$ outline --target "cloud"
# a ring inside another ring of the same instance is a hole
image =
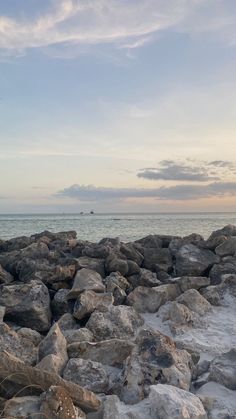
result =
[[[229,25],[234,29],[230,8],[223,4],[222,0],[215,1],[211,0],[141,0],[131,1],[105,0],[50,0],[47,12],[40,9],[40,2],[37,2],[38,17],[26,18],[27,6],[21,6],[19,16],[14,18],[2,15],[0,19],[0,49],[12,51],[14,53],[32,48],[44,48],[59,44],[63,46],[94,45],[107,43],[114,44],[119,48],[133,49],[141,47],[152,40],[156,33],[173,27],[180,32],[188,33],[202,31],[220,31]]]
[[[153,180],[168,180],[183,181],[204,182],[212,180],[220,180],[219,176],[212,176],[206,168],[205,164],[198,162],[198,164],[193,164],[177,162],[170,160],[165,160],[160,162],[158,167],[154,168],[147,168],[141,169],[137,175],[138,177]]]
[[[236,196],[236,182],[214,182],[207,185],[192,185],[186,184],[167,187],[163,186],[158,188],[124,188],[102,187],[97,187],[93,185],[87,185],[89,186],[75,184],[58,192],[55,196],[59,197],[77,199],[82,202],[97,202],[113,200],[122,200],[132,198],[151,198],[164,201],[165,200],[177,201],[194,200],[213,197],[219,197]]]

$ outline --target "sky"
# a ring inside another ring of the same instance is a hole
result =
[[[236,0],[0,0],[0,213],[36,213],[93,211],[100,212],[128,212],[235,211],[236,207]]]

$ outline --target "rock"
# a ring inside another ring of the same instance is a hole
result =
[[[85,268],[88,269],[92,270],[100,274],[103,279],[105,276],[105,259],[93,258],[91,258],[86,256],[82,256],[77,259],[76,260],[78,264],[78,268],[81,269]]]
[[[67,313],[63,315],[58,319],[57,323],[61,330],[63,334],[69,330],[73,330],[75,331],[80,328],[80,327],[73,315],[69,313]]]
[[[215,249],[215,253],[220,256],[222,257],[230,255],[231,256],[233,256],[236,252],[236,237],[230,237],[222,243],[218,245]]]
[[[207,415],[200,399],[196,396],[188,392],[170,385],[166,385],[158,384],[159,385],[151,386],[151,392],[150,390],[149,400],[152,400],[152,412],[155,412],[160,418],[165,419],[207,419]],[[152,417],[155,418],[154,414]]]
[[[1,253],[6,252],[10,252],[14,251],[19,250],[30,245],[32,243],[33,239],[29,237],[23,236],[15,238],[13,238],[5,241],[1,241],[0,246],[0,251]]]
[[[34,417],[38,417],[40,409],[41,403],[40,397],[36,396],[25,396],[23,397],[14,397],[6,402],[3,414],[4,412],[4,417],[8,417],[7,416],[15,418],[26,418],[33,419]]]
[[[236,274],[236,260],[234,259],[230,260],[232,261],[223,262],[213,265],[209,275],[210,276],[211,284],[212,285],[216,285],[221,283],[224,276],[224,275],[229,274]]]
[[[140,274],[129,277],[129,280],[135,289],[137,286],[152,287],[156,287],[159,285],[161,285],[161,283],[157,278],[157,274],[146,269],[142,268],[139,273]]]
[[[83,291],[79,296],[76,301],[74,306],[73,315],[76,319],[80,320],[90,315],[97,307],[100,311],[105,310],[106,310],[108,306],[112,305],[114,300],[113,296],[109,293],[103,293],[98,294],[93,291]]]
[[[201,388],[197,390],[197,395],[201,400],[206,410],[208,415],[208,419],[235,419],[236,415],[236,410],[235,391],[230,390],[222,385],[214,382],[209,382],[204,384]]]
[[[40,362],[36,365],[36,368],[44,370],[48,372],[54,373],[60,375],[62,374],[64,368],[67,361],[67,358],[66,360],[60,355],[49,354],[42,358]]]
[[[211,305],[210,304],[198,291],[194,289],[190,289],[185,292],[176,299],[177,302],[185,305],[191,310],[200,315],[204,315],[206,313],[211,309]]]
[[[105,268],[107,273],[109,274],[113,272],[118,272],[122,275],[124,276],[128,274],[129,268],[128,263],[124,256],[121,255],[116,253],[117,252],[113,252],[106,258],[105,263]]]
[[[68,312],[72,312],[73,309],[70,302],[68,300],[68,298],[67,298],[70,291],[71,290],[65,289],[59,289],[54,296],[54,297],[51,304],[52,311],[54,315],[54,316],[59,317]]]
[[[132,243],[122,243],[120,247],[121,254],[122,252],[126,258],[137,263],[138,266],[141,266],[143,259],[143,255],[136,249],[134,244]]]
[[[95,394],[78,385],[76,385],[65,380],[56,374],[51,373],[29,366],[17,358],[4,351],[0,352],[0,376],[1,380],[7,380],[13,384],[18,384],[24,388],[29,385],[32,389],[37,387],[46,392],[52,385],[61,386],[69,393],[73,403],[82,408],[86,412],[97,410],[101,407],[101,402]]]
[[[3,320],[5,315],[6,310],[5,306],[0,306],[0,323],[4,321]]]
[[[6,351],[15,356],[19,356],[22,360],[28,364],[32,365],[36,362],[37,354],[37,350],[31,340],[25,338],[20,336],[7,325],[4,323],[0,323],[0,351]]]
[[[126,340],[116,339],[112,339],[93,343],[91,342],[81,342],[73,343],[68,346],[68,354],[70,358],[81,358],[94,361],[99,362],[105,365],[120,367],[124,361],[130,354],[134,346],[133,343]]]
[[[82,255],[92,258],[105,259],[109,254],[111,250],[111,247],[108,245],[99,244],[95,243],[90,243],[86,245],[85,246],[82,251]]]
[[[202,276],[211,268],[213,264],[219,262],[218,257],[214,253],[209,250],[205,249],[201,249],[196,246],[192,244],[187,244],[182,246],[179,250],[176,255],[176,272],[178,276]]]
[[[143,267],[147,269],[155,272],[158,268],[158,270],[162,270],[166,272],[169,272],[172,267],[172,258],[169,249],[165,248],[151,248],[147,247],[149,248],[144,248],[144,254]]]
[[[220,355],[213,359],[210,366],[210,370],[209,381],[215,381],[219,383],[232,390],[236,390],[236,349],[232,349],[228,352]]]
[[[212,232],[208,240],[211,240],[216,237],[224,236],[228,237],[232,236],[236,236],[236,226],[230,224],[223,227],[223,228]]]
[[[51,322],[50,299],[47,287],[41,281],[31,281],[30,283],[22,284],[2,285],[0,297],[0,305],[4,305],[6,308],[6,317],[17,322],[19,325],[31,328],[40,332],[47,331],[50,327]]]
[[[62,367],[65,365],[68,359],[67,352],[67,343],[65,338],[60,329],[60,328],[56,322],[51,328],[47,335],[41,342],[39,345],[38,350],[38,358],[40,362],[45,356],[52,354],[57,356],[61,359],[61,363]]]
[[[158,235],[149,235],[141,239],[135,241],[135,243],[139,244],[144,248],[156,248],[158,249],[162,247],[162,238]]]
[[[208,277],[196,276],[198,277],[188,276],[182,276],[184,277],[177,278],[177,282],[180,288],[181,292],[184,292],[190,289],[194,289],[198,290],[203,287],[208,287],[206,286],[210,285],[210,280]]]
[[[74,281],[73,286],[69,293],[68,294],[67,298],[70,299],[76,299],[82,292],[86,290],[90,290],[96,292],[105,292],[105,286],[103,285],[101,275],[96,272],[89,269],[84,268],[80,270],[79,270],[76,275]]]
[[[0,284],[8,284],[14,281],[14,277],[8,272],[5,269],[4,270],[0,264]]]
[[[69,345],[73,343],[87,341],[92,342],[94,341],[94,337],[91,331],[88,329],[84,327],[85,328],[81,328],[78,330],[68,330],[63,332],[64,335],[67,341],[68,346]]]
[[[123,339],[127,339],[131,338],[135,335],[137,328],[143,325],[144,321],[132,307],[122,306],[109,306],[107,312],[101,312],[97,310],[93,312],[86,326],[93,334],[96,340],[100,341],[114,338]]]
[[[169,320],[174,323],[178,325],[187,325],[192,326],[193,324],[194,319],[193,312],[189,310],[189,309],[186,305],[178,303],[175,301],[168,303],[162,307],[159,311],[158,315],[161,316],[162,320],[164,321]],[[160,311],[163,309],[163,312]]]
[[[114,302],[112,303],[115,305],[122,305],[126,300],[126,298],[127,296],[125,291],[113,282],[110,282],[107,286],[107,291],[113,295]]]
[[[194,233],[191,234],[182,238],[178,237],[174,237],[170,242],[168,247],[172,255],[172,256],[176,256],[177,253],[182,246],[191,244],[204,249],[205,245],[204,239],[201,235]]]
[[[42,336],[35,330],[28,328],[20,328],[17,332],[18,336],[25,338],[29,340],[36,346],[38,346],[42,339]]]
[[[135,308],[139,312],[148,312],[152,313],[158,311],[161,305],[165,304],[168,301],[175,299],[179,294],[179,287],[175,284],[167,284],[165,285],[161,285],[157,287],[150,288],[144,287],[139,287],[135,288],[135,290],[131,292],[127,298],[127,303]]]
[[[130,285],[127,279],[118,272],[113,272],[103,280],[107,288],[107,292],[111,283],[116,285],[120,288],[125,291],[127,291],[130,286]]]
[[[128,404],[133,404],[138,402],[148,395],[150,389],[150,385],[158,383],[167,383],[188,390],[191,382],[191,374],[192,362],[191,357],[187,351],[176,350],[174,341],[160,332],[149,329],[142,329],[139,333],[135,341],[136,345],[133,350],[131,356],[126,361],[119,394],[121,400]]]
[[[104,238],[99,241],[99,245],[104,245],[112,247],[119,247],[120,243],[120,238],[118,237],[109,238],[111,237],[106,237]]]
[[[72,399],[71,401],[70,395],[63,387],[57,386],[51,386],[48,391],[41,396],[41,409],[40,407],[41,416],[52,419],[86,419],[86,415],[80,408],[78,413],[77,410],[73,404]]]
[[[220,295],[218,290],[217,287],[212,285],[205,288],[201,289],[201,293],[202,295],[211,305],[218,306],[220,305]]]
[[[68,362],[64,370],[63,374],[63,378],[68,381],[75,383],[91,391],[98,393],[107,392],[109,387],[109,378],[107,373],[104,367],[101,363],[91,361],[78,358],[71,358]]]
[[[131,260],[127,260],[128,267],[128,271],[127,275],[129,276],[131,275],[138,274],[140,272],[140,268],[138,264],[135,262]]]

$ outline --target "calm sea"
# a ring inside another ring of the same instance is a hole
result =
[[[76,230],[78,238],[84,240],[97,241],[105,237],[119,237],[125,241],[130,241],[138,239],[150,234],[170,234],[184,236],[194,232],[202,234],[206,239],[213,230],[219,229],[227,224],[236,224],[236,213],[167,213],[143,214],[96,214],[92,215],[68,214],[35,214],[13,215],[0,215],[0,239],[6,239],[23,235],[30,235],[45,230],[49,230],[55,232],[70,230]]]

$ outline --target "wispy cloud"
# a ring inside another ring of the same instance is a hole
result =
[[[47,12],[42,13],[38,2],[38,17],[33,19],[23,17],[24,11],[21,4],[21,15],[17,18],[11,18],[4,15],[0,16],[0,49],[9,50],[14,53],[32,48],[42,48],[59,44],[64,45],[93,45],[107,43],[115,44],[119,48],[134,49],[142,46],[151,41],[153,35],[160,31],[171,28],[187,33],[196,31],[199,22],[205,22],[200,25],[200,31],[216,31],[224,29],[229,25],[233,29],[231,12],[222,0],[213,1],[209,0],[140,0],[126,2],[115,0],[50,0]],[[211,13],[205,13],[207,4]],[[220,11],[223,16],[220,20]]]
[[[151,198],[159,200],[181,201],[203,199],[201,198],[219,197],[236,196],[236,182],[214,182],[207,185],[192,185],[186,184],[167,187],[163,186],[159,188],[123,188],[101,187],[97,187],[93,185],[87,185],[89,186],[75,184],[58,192],[56,196],[61,197],[76,199],[82,202],[97,202],[113,200],[122,200],[132,198]]]

